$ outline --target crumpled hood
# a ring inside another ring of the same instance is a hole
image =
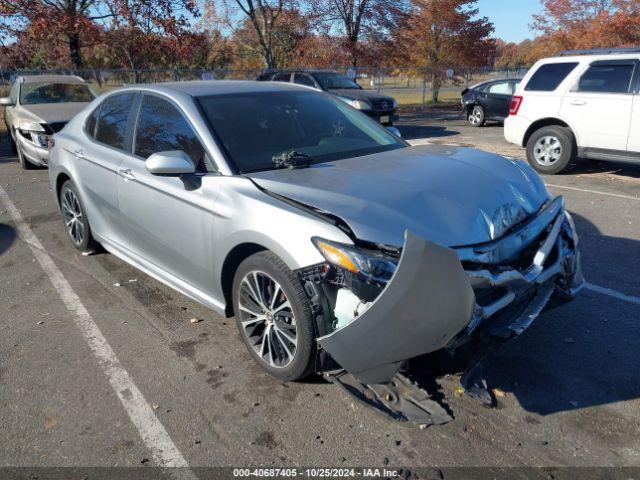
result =
[[[25,120],[32,121],[38,123],[49,123],[67,122],[86,107],[90,103],[84,102],[70,102],[66,103],[39,104],[29,105],[21,105],[22,112],[19,116]]]
[[[527,164],[470,148],[441,146],[421,146],[407,148],[360,157],[315,165],[309,168],[260,172],[247,175],[263,189],[332,214],[344,220],[360,240],[399,247],[403,245],[406,229],[430,241],[449,247],[473,245],[486,242],[499,238],[511,227],[537,211],[550,196],[542,180]]]

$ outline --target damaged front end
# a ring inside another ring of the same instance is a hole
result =
[[[501,343],[522,333],[535,320],[554,294],[566,299],[577,292],[584,282],[581,271],[577,237],[571,216],[565,211],[562,196],[545,204],[537,214],[511,229],[498,240],[468,247],[449,248],[438,245],[407,231],[403,249],[357,248],[318,239],[313,241],[328,262],[299,271],[316,311],[320,351],[317,371],[329,373],[332,379],[362,400],[395,418],[423,423],[443,423],[451,419],[447,413],[403,374],[410,359],[431,354],[434,359],[464,357],[468,368]]]

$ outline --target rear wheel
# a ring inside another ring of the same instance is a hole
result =
[[[564,127],[554,125],[543,127],[532,134],[527,143],[527,159],[531,166],[537,171],[544,174],[556,174],[561,172],[567,168],[576,158],[577,150],[575,139],[571,131]]]
[[[468,121],[472,126],[477,127],[482,127],[485,123],[485,113],[483,107],[479,105],[474,105],[472,109],[468,112]]]
[[[76,187],[72,180],[67,180],[62,186],[60,194],[60,208],[67,232],[74,247],[84,253],[89,253],[94,252],[97,248],[97,244],[92,235],[91,230],[87,216]]]
[[[253,358],[270,374],[285,381],[295,381],[303,378],[313,371],[315,356],[315,333],[310,302],[297,275],[288,268],[277,256],[270,252],[260,252],[251,256],[241,263],[234,277],[233,292],[233,304],[237,325],[241,336]]]

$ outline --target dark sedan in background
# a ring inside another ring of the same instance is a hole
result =
[[[494,80],[481,83],[468,88],[462,91],[461,95],[462,99],[462,111],[471,125],[475,127],[481,127],[488,121],[503,121],[508,117],[511,98],[522,79],[512,79]]]
[[[374,91],[365,90],[354,81],[345,75],[333,71],[313,70],[280,70],[264,72],[258,76],[257,81],[274,81],[294,83],[318,89],[332,94],[386,126],[390,126],[399,118],[396,113],[397,109],[397,102],[394,98],[382,95]]]

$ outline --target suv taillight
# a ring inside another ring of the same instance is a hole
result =
[[[513,96],[511,100],[509,112],[510,117],[511,116],[516,116],[518,113],[523,101],[523,97],[521,96]]]

